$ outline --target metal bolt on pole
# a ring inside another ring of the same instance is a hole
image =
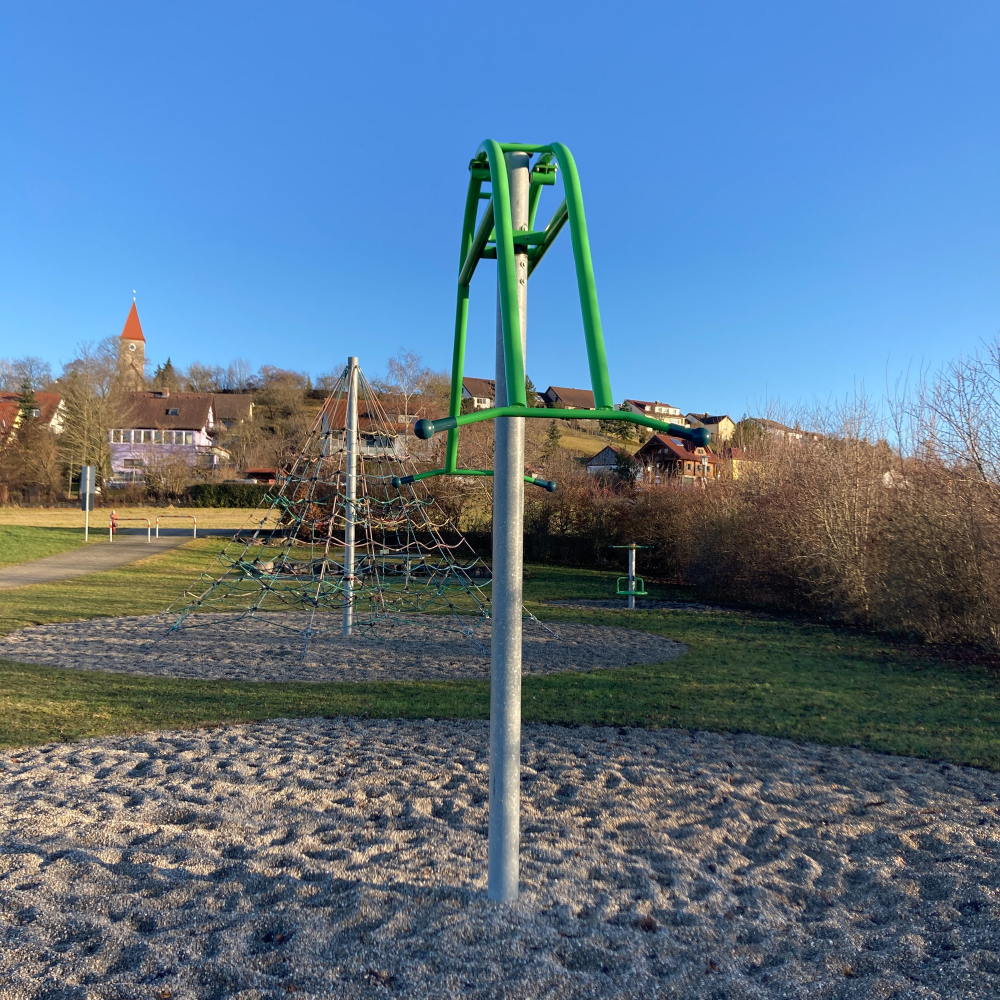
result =
[[[634,544],[628,548],[628,587],[629,591],[628,602],[628,610],[635,610],[635,576],[636,550]]]
[[[489,798],[488,898],[497,901],[513,901],[518,897],[519,861],[521,696],[524,458],[524,417],[502,417],[495,420],[495,469],[493,483],[493,552]],[[527,231],[529,218],[530,158],[527,153],[506,153],[513,231]],[[507,385],[498,275],[498,294],[496,336],[496,406],[507,406],[511,393]],[[522,349],[526,347],[526,327],[528,262],[526,247],[516,245],[515,262]]]
[[[344,605],[342,634],[349,637],[352,633],[353,619],[353,589],[355,561],[355,513],[358,430],[357,377],[358,369],[358,357],[348,357],[348,384],[345,451],[346,481],[344,570],[343,582],[345,601]]]

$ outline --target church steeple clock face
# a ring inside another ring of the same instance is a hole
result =
[[[128,345],[130,351],[133,352],[137,349],[135,343],[131,343]]]

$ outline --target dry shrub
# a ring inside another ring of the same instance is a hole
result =
[[[910,437],[891,446],[885,441],[886,415],[861,396],[839,407],[810,415],[817,433],[800,439],[761,435],[737,478],[712,483],[707,489],[670,484],[635,488],[580,475],[563,481],[556,495],[528,494],[525,527],[525,558],[580,565],[622,565],[622,557],[608,546],[633,542],[656,547],[640,557],[641,570],[665,580],[693,584],[704,598],[797,613],[931,641],[970,642],[996,650],[1000,644],[1000,488],[984,470],[1000,469],[1000,457],[984,445],[985,434],[951,427],[943,449],[942,416],[928,406],[947,397],[947,389],[940,382],[915,394],[905,421]],[[953,442],[974,439],[973,461]],[[966,400],[964,420],[978,419]]]

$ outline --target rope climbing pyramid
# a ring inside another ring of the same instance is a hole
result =
[[[169,611],[179,614],[170,631],[250,619],[303,635],[303,657],[311,636],[329,632],[383,634],[400,623],[454,632],[488,643],[489,598],[484,590],[490,583],[489,569],[413,475],[415,471],[404,439],[352,357],[313,424],[301,451],[242,529],[223,550],[210,570]]]

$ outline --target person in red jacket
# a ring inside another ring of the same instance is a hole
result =
[[[117,515],[115,510],[113,508],[111,515],[110,526],[112,535],[117,534]]]

